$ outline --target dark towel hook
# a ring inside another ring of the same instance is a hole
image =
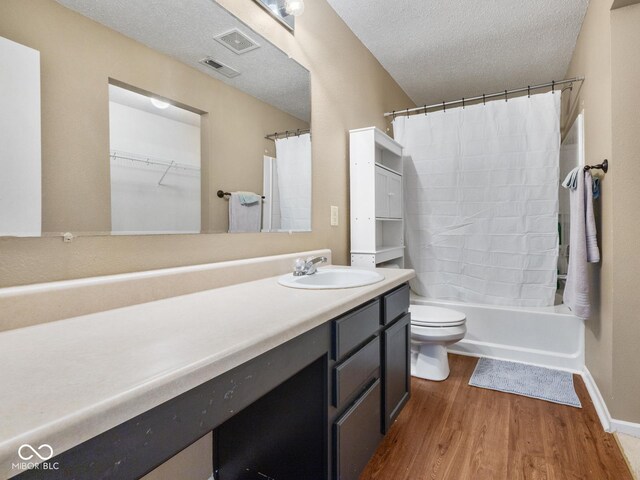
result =
[[[585,172],[592,169],[599,169],[603,170],[604,174],[608,172],[608,160],[606,159],[600,164],[595,165],[591,166],[587,165],[583,168]]]

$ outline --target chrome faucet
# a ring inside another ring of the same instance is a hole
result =
[[[301,258],[296,259],[293,274],[294,276],[298,276],[311,275],[316,273],[318,264],[329,262],[328,261],[327,257],[321,256],[305,260]]]

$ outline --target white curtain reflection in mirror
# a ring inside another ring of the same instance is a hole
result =
[[[201,217],[200,175],[201,157],[200,115],[172,105],[162,99],[142,95],[110,84],[110,125],[111,219],[113,234],[128,234],[199,233]]]
[[[310,134],[301,134],[275,140],[276,146],[276,169],[280,215],[280,230],[291,231],[307,231],[311,229],[311,139]]]

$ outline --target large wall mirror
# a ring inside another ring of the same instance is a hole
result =
[[[127,235],[139,234],[308,231],[311,226],[311,193],[310,76],[307,70],[212,0],[155,0],[151,4],[146,0],[3,0],[0,4],[0,226],[0,236],[51,236],[65,233]]]

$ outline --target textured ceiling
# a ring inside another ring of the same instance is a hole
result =
[[[589,0],[328,0],[332,7],[417,105],[430,104],[556,80],[562,79],[568,67]]]
[[[212,0],[56,0],[57,2],[122,34],[193,67],[303,120],[309,122],[311,109],[309,72]],[[215,36],[228,31],[236,27],[259,44],[260,48],[238,55],[214,40]],[[199,63],[207,55],[241,72],[240,76],[230,79]]]

